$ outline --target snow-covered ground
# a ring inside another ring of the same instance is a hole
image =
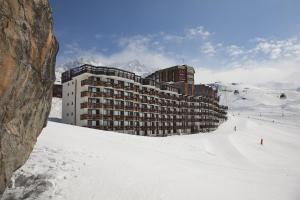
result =
[[[220,126],[216,131],[209,133],[159,138],[136,136],[102,131],[67,125],[50,121],[40,136],[34,150],[26,164],[15,173],[11,187],[6,190],[3,199],[33,199],[82,200],[99,199],[112,200],[123,199],[135,200],[148,199],[155,200],[159,199],[166,200],[184,199],[193,200],[205,199],[252,200],[296,200],[300,199],[300,125],[299,108],[300,92],[294,91],[284,91],[287,95],[287,100],[280,100],[278,96],[282,91],[250,86],[247,93],[240,91],[239,96],[227,91],[222,97],[222,101],[226,101],[230,107],[229,120]],[[245,88],[245,84],[230,86],[229,84],[225,87],[230,90]],[[261,137],[265,143],[260,145]],[[233,130],[237,125],[237,132]],[[282,109],[285,114],[282,118]]]
[[[272,88],[259,87],[251,85],[239,84],[232,85],[223,83],[220,87],[221,99],[221,103],[229,106],[230,113],[238,114],[252,118],[278,121],[286,123],[296,124],[300,124],[300,92],[295,88],[284,89],[280,88]],[[280,96],[283,92],[286,95],[287,99],[280,99]],[[240,94],[233,94],[236,89]]]

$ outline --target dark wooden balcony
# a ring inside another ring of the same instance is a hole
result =
[[[119,89],[124,89],[124,85],[122,84],[114,84],[114,88]]]
[[[121,115],[115,115],[114,118],[114,120],[119,121],[124,121],[124,119],[125,117]]]
[[[132,86],[125,86],[125,89],[131,91],[133,91],[135,88]]]
[[[81,93],[81,97],[101,97],[104,95],[100,92],[94,92],[84,91],[82,92]]]
[[[113,98],[114,96],[114,94],[112,93],[103,93],[103,97],[109,98]]]
[[[125,109],[128,110],[134,110],[134,107],[132,106],[125,106]]]
[[[134,97],[132,96],[125,96],[125,99],[128,100],[134,100]]]
[[[103,104],[99,103],[92,103],[84,102],[86,103],[82,103],[80,104],[81,108],[81,109],[86,108],[102,108]]]
[[[104,109],[105,108],[108,108],[113,109],[114,108],[114,104],[103,104]]]
[[[103,115],[103,119],[106,120],[113,120],[113,115]]]
[[[80,116],[80,120],[91,120],[102,119],[102,115],[100,114],[91,115],[87,114],[83,114],[81,115]]]
[[[123,110],[124,109],[124,105],[120,105],[116,104],[114,106],[115,109],[122,109]]]
[[[118,99],[123,100],[124,99],[124,95],[119,94],[115,94],[117,95],[114,95],[115,99]]]

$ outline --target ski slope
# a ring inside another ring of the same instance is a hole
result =
[[[102,199],[109,200],[158,200],[180,200],[184,199],[193,200],[205,199],[252,200],[300,200],[300,126],[296,101],[300,99],[298,94],[291,91],[294,95],[288,93],[286,101],[277,101],[276,90],[262,92],[266,89],[251,86],[248,92],[247,100],[235,100],[240,97],[226,92],[231,104],[228,121],[221,125],[216,131],[209,133],[159,138],[137,136],[90,129],[63,124],[50,121],[40,136],[32,154],[26,164],[15,173],[11,186],[6,191],[2,199],[6,200],[17,199],[94,200]],[[275,108],[284,104],[285,117],[279,116]],[[233,100],[244,102],[239,104],[232,104]],[[260,145],[261,137],[265,143]],[[286,109],[293,105],[293,109]],[[236,125],[237,131],[233,131]],[[268,95],[269,99],[263,96]],[[240,85],[235,87],[245,87]]]
[[[274,87],[258,87],[256,86],[238,83],[234,85],[226,83],[222,83],[219,88],[219,92],[221,93],[221,103],[227,105],[228,105],[230,113],[238,114],[249,117],[263,119],[270,121],[279,121],[287,123],[295,124],[300,124],[300,93],[297,89],[293,88],[279,88],[275,83]],[[286,99],[280,99],[280,96],[283,92],[287,97]],[[234,94],[235,90],[239,91],[239,94]]]

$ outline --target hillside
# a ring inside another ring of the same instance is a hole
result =
[[[132,200],[149,199],[177,200],[186,199],[191,200],[195,199],[262,200],[296,200],[300,199],[299,187],[300,183],[300,142],[299,107],[300,93],[294,90],[284,91],[288,98],[282,101],[277,97],[283,90],[269,89],[254,86],[223,84],[227,91],[222,91],[222,100],[230,106],[229,120],[223,124],[215,131],[210,133],[156,138],[129,135],[96,130],[72,126],[49,121],[48,125],[39,138],[34,150],[26,164],[15,173],[12,185],[5,193],[3,199],[51,199],[62,200],[103,199],[107,200],[126,199]],[[241,90],[239,95],[234,95],[230,90]],[[56,109],[61,102],[54,100],[55,104],[52,109]],[[52,111],[52,117],[57,117],[57,112]],[[284,117],[280,116],[282,108],[284,112]],[[265,143],[260,145],[261,137]],[[248,88],[246,92],[242,92],[243,88]],[[233,132],[236,125],[237,131]]]
[[[234,85],[226,83],[222,83],[219,85],[219,89],[221,96],[221,103],[229,106],[230,111],[234,114],[238,114],[249,117],[262,119],[269,120],[282,121],[286,123],[294,123],[300,124],[300,93],[297,89],[291,88],[283,88],[256,86],[239,83],[234,83]],[[286,95],[287,99],[280,99],[280,96],[283,92]],[[234,91],[238,91],[240,94],[234,94]]]

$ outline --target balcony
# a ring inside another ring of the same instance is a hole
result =
[[[149,112],[149,109],[147,108],[141,108],[141,111],[144,112]]]
[[[125,96],[126,101],[127,100],[131,100],[131,101],[135,99],[133,96]]]
[[[105,108],[108,108],[113,109],[114,108],[114,104],[103,104],[104,109]]]
[[[125,130],[134,130],[136,128],[133,126],[127,126],[129,125],[125,126]]]
[[[103,93],[99,92],[94,92],[85,91],[81,92],[81,97],[102,97],[103,95]]]
[[[143,94],[148,94],[149,96],[150,92],[145,90],[141,90],[140,93]]]
[[[134,110],[134,107],[132,106],[125,106],[125,109],[128,110]]]
[[[149,100],[148,102],[151,104],[157,104],[157,101],[155,100]]]
[[[105,114],[104,116],[103,114],[103,119],[106,120],[113,120],[113,115],[108,114],[110,115]]]
[[[146,99],[141,99],[141,102],[144,103],[148,103],[148,100]]]
[[[125,86],[125,89],[130,91],[134,91],[136,89],[132,86]]]
[[[86,108],[102,108],[103,104],[99,103],[92,103],[84,102],[86,103],[82,103],[80,104],[81,108],[81,109]]]
[[[86,86],[84,85],[93,86],[106,86],[106,82],[101,81],[97,81],[86,79],[81,81],[81,86]]]
[[[118,115],[116,115],[115,118],[116,121],[124,121],[124,116]]]
[[[124,105],[115,105],[114,108],[117,109],[124,109]]]
[[[91,120],[102,119],[102,115],[100,114],[91,115],[93,114],[89,115],[90,114],[83,114],[81,115],[80,116],[80,120]]]
[[[134,116],[125,116],[125,120],[127,121],[131,121],[136,120],[136,117]]]
[[[114,88],[119,89],[124,89],[124,85],[122,84],[114,84]]]
[[[113,98],[114,96],[114,94],[112,93],[103,93],[103,97],[109,98]]]
[[[123,100],[124,99],[124,95],[120,94],[116,94],[114,95],[115,99],[119,99]]]

